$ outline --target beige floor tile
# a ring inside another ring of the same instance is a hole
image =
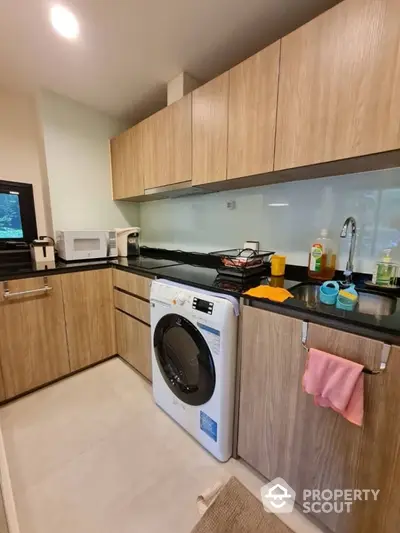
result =
[[[119,359],[115,359],[31,395],[2,409],[0,416],[20,525],[21,533],[148,533],[159,532],[188,533],[199,518],[196,507],[196,496],[205,489],[234,475],[258,497],[263,480],[242,463],[234,460],[221,464],[205,450],[154,404],[150,386]],[[293,515],[292,519],[298,533],[315,533],[304,519]]]
[[[17,506],[19,513],[22,532],[32,533],[86,531],[102,531],[104,521],[115,516],[115,510],[121,500],[133,498],[151,486],[158,477],[163,475],[168,468],[168,457],[162,446],[156,439],[151,442],[145,440],[133,431],[120,430],[115,432],[113,436],[99,443],[53,472],[40,482],[29,487],[22,493],[16,494]]]
[[[4,408],[1,413],[1,421],[8,460],[11,470],[15,461],[18,467],[14,469],[13,484],[16,490],[30,484],[39,482],[55,469],[91,448],[96,443],[107,438],[111,434],[134,414],[141,415],[140,398],[135,402],[133,397],[127,408],[110,383],[110,375],[120,379],[118,370],[122,363],[116,359],[23,398]],[[134,379],[135,394],[146,399],[145,389]],[[149,406],[151,402],[150,390],[147,394]]]

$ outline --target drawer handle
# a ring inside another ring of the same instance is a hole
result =
[[[48,281],[46,276],[45,276],[44,281],[45,286],[37,289],[28,290],[26,291],[14,292],[10,292],[8,287],[8,283],[6,280],[4,283],[4,294],[3,292],[4,299],[9,299],[15,297],[30,295],[34,295],[45,294],[51,291],[52,291],[52,287],[48,285]]]

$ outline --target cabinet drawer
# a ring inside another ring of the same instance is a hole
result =
[[[118,310],[115,310],[117,339],[117,347],[119,356],[129,363],[144,376],[151,381],[151,376],[152,372],[151,365],[151,331],[150,327]]]
[[[119,309],[148,324],[150,324],[150,304],[140,299],[120,291],[121,290],[114,289],[114,304],[117,309]]]
[[[131,273],[120,270],[114,269],[113,272],[113,282],[114,286],[145,299],[150,300],[150,291],[151,279]]]

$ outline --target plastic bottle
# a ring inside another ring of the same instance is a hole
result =
[[[377,285],[386,286],[395,285],[396,281],[398,265],[392,261],[391,254],[392,250],[389,248],[384,250],[385,255],[383,256],[381,260],[377,262],[373,275],[372,282]]]
[[[313,243],[309,254],[308,273],[309,277],[320,280],[329,280],[334,277],[336,266],[336,248],[333,240],[328,237],[328,231],[325,229],[321,229],[321,235]]]

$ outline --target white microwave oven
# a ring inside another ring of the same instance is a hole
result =
[[[57,232],[56,239],[56,244],[59,257],[66,261],[74,261],[92,259],[117,257],[117,243],[115,230],[63,230]]]

